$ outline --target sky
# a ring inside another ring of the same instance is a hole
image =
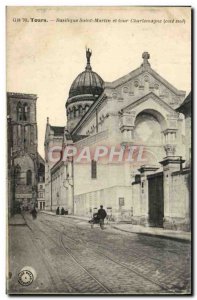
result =
[[[44,139],[47,116],[51,125],[58,126],[66,126],[66,120],[65,105],[71,84],[78,74],[84,70],[86,64],[85,47],[92,49],[91,65],[93,70],[97,72],[105,81],[109,82],[119,78],[139,67],[142,62],[142,53],[147,50],[150,54],[150,64],[153,69],[178,89],[183,90],[188,94],[191,89],[191,33],[190,8],[157,7],[153,8],[149,7],[96,7],[92,8],[83,7],[7,7],[7,47],[6,51],[7,59],[7,91],[13,92],[37,94],[38,151],[44,157]],[[56,22],[57,18],[61,19],[78,20],[78,22]],[[45,19],[49,22],[32,22],[30,18],[39,19]],[[147,20],[161,21],[161,23],[143,23]],[[93,20],[98,17],[102,22],[89,22]]]

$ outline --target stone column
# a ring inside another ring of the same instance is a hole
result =
[[[171,215],[171,211],[170,204],[172,200],[172,187],[173,189],[172,182],[172,173],[176,171],[180,171],[182,167],[182,163],[184,162],[181,157],[177,156],[167,156],[159,163],[163,165],[163,169],[164,177],[163,175],[164,195],[164,225],[163,223],[164,228],[173,229],[176,227],[174,223],[173,219]]]
[[[175,155],[176,149],[176,140],[177,130],[175,129],[167,129],[163,132],[164,136],[164,148],[166,152],[166,156],[171,156]]]
[[[120,118],[120,122],[119,127],[122,134],[122,141],[123,143],[132,142],[134,138],[134,129],[135,113],[136,115],[135,111],[130,111],[132,112],[125,112],[121,113]]]
[[[156,166],[146,165],[142,165],[139,170],[141,174],[141,193],[140,197],[141,205],[141,215],[140,224],[145,226],[149,226],[149,196],[148,185],[148,181],[147,176],[151,174],[156,173],[154,172],[160,168]]]

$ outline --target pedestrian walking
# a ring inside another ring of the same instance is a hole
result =
[[[56,210],[56,215],[59,215],[60,214],[60,210],[59,205]]]
[[[100,209],[98,211],[98,216],[100,224],[100,227],[103,231],[104,227],[104,219],[106,218],[107,214],[105,210],[103,209],[103,205],[100,205]]]
[[[34,207],[31,212],[33,220],[35,220],[37,217],[37,212],[35,207]]]
[[[62,207],[61,211],[61,215],[64,215],[65,213],[65,211],[63,207]]]

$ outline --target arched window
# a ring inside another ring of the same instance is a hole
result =
[[[17,125],[17,143],[16,144],[20,145],[21,141],[21,125]]]
[[[32,126],[31,124],[30,129],[30,143],[33,145],[35,141],[36,135],[35,129],[33,124]]]
[[[31,185],[32,183],[32,171],[30,170],[28,170],[26,174],[26,179],[27,185]]]
[[[17,185],[20,184],[21,174],[21,167],[17,164],[15,168],[15,182]]]
[[[27,124],[24,128],[24,144],[25,146],[30,144],[30,126],[28,125]]]
[[[23,106],[23,120],[26,121],[29,119],[29,108],[26,102]]]
[[[79,112],[79,117],[82,113],[82,106],[80,104],[78,108]]]
[[[17,104],[17,120],[19,121],[23,120],[22,106],[20,102]]]

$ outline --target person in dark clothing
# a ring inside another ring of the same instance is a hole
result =
[[[61,215],[64,215],[65,213],[65,211],[63,207],[62,207],[61,211]]]
[[[104,228],[104,219],[106,218],[107,214],[105,210],[103,209],[103,205],[101,205],[99,210],[98,211],[98,215],[100,222],[100,226],[103,231]]]
[[[35,207],[34,207],[31,212],[33,220],[35,220],[37,217],[37,212]]]
[[[93,216],[93,218],[88,222],[91,224],[91,228],[95,227],[94,226],[94,224],[100,224],[100,220],[98,216],[98,213],[94,213]]]
[[[58,206],[56,210],[56,215],[59,215],[60,214],[60,210]]]

